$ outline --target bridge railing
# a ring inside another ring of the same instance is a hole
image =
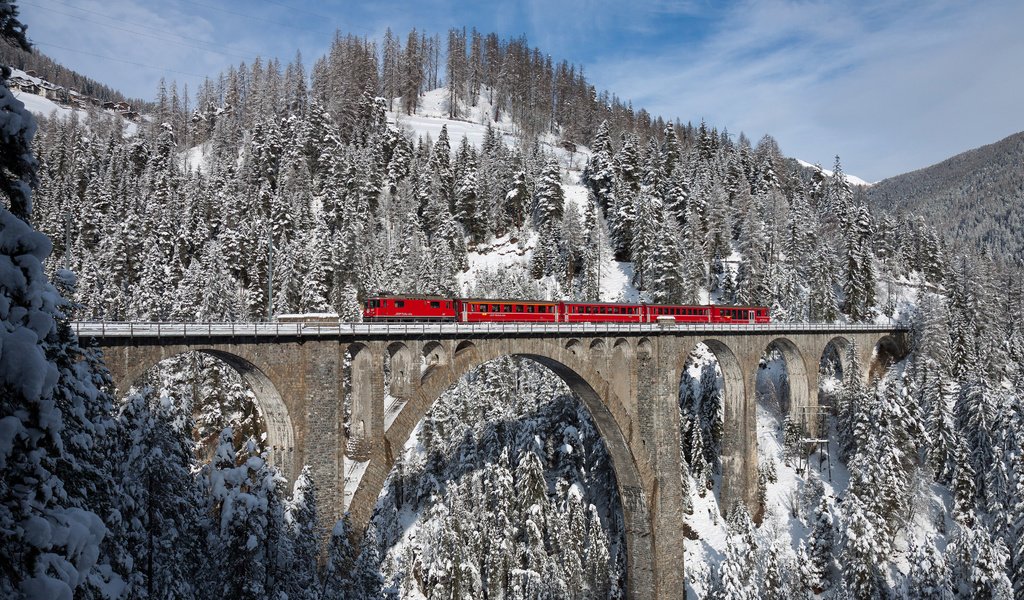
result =
[[[696,323],[676,324],[640,323],[343,323],[295,322],[136,322],[81,321],[72,323],[72,327],[80,337],[179,338],[293,337],[326,338],[346,336],[403,336],[504,334],[509,335],[534,335],[544,333],[569,334],[631,334],[664,332],[729,333],[778,331],[783,332],[837,332],[893,331],[906,329],[899,325],[787,323],[753,324]]]

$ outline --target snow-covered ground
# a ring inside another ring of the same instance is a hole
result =
[[[83,121],[89,114],[88,110],[80,108],[74,108],[60,104],[42,96],[20,91],[15,91],[14,96],[23,103],[28,111],[37,116],[46,117],[68,118],[73,114]],[[43,82],[40,78],[31,76],[18,69],[12,69],[12,76],[32,81],[38,85]],[[133,136],[137,130],[137,124],[126,120],[126,133]],[[113,115],[118,114],[97,108],[95,110]]]
[[[791,559],[795,559],[797,546],[801,540],[807,540],[811,532],[817,498],[810,479],[819,481],[836,516],[837,503],[849,486],[850,474],[846,466],[839,458],[834,423],[830,422],[827,436],[833,443],[821,444],[804,460],[787,459],[784,452],[783,429],[785,415],[775,400],[777,390],[786,372],[784,360],[769,361],[759,374],[757,386],[757,444],[759,465],[774,461],[778,480],[767,485],[765,514],[758,530],[763,539],[777,539]],[[700,574],[706,568],[716,569],[725,557],[728,529],[719,506],[720,477],[716,476],[714,490],[701,497],[693,495],[694,512],[684,519],[698,539],[687,542],[684,563],[687,567],[687,589],[689,597],[705,597]],[[914,500],[913,526],[900,534],[895,541],[896,553],[893,564],[904,575],[910,570],[905,553],[912,538],[919,541],[929,535],[937,537],[939,551],[944,550],[945,542],[941,532],[952,531],[951,513],[952,499],[948,491],[938,484],[920,485]],[[693,379],[699,380],[703,366],[715,359],[706,347],[698,345],[688,372]],[[838,383],[833,379],[823,379],[823,388],[830,389]]]

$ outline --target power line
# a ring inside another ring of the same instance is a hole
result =
[[[303,12],[312,16],[314,16],[325,21],[331,21],[333,18],[304,8],[293,6],[274,0],[264,0],[265,2],[285,8],[289,10]]]
[[[136,62],[99,54],[59,45],[47,42],[42,42],[35,40],[31,40],[32,44],[41,46],[57,48],[81,54],[92,56],[108,60],[169,73],[171,73],[193,77],[207,78],[209,75],[184,72],[162,67],[158,67]]]
[[[233,54],[170,39],[124,28],[64,12],[48,7],[28,2],[23,2],[23,4],[33,6],[58,14],[66,16],[82,21],[121,31],[148,39],[153,39],[180,46],[217,54],[239,58],[249,61],[253,61],[256,57]],[[155,29],[142,26],[145,28],[155,30]]]
[[[181,1],[208,9],[218,11],[227,14],[252,20],[271,24],[279,27],[283,27],[300,31],[307,32],[307,28],[288,24],[275,20],[263,18],[248,14],[232,11],[218,6],[195,1],[196,0],[181,0]]]

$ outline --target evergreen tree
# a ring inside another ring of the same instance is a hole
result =
[[[564,212],[564,192],[562,188],[559,168],[556,161],[553,157],[547,161],[537,187],[536,198],[536,222],[540,228],[561,219]]]
[[[828,589],[831,578],[831,572],[833,560],[832,554],[834,539],[834,525],[831,510],[827,498],[823,495],[815,511],[813,528],[808,543],[807,551],[810,562],[809,571],[814,579],[809,582],[814,590],[823,590]]]
[[[875,279],[871,247],[873,237],[871,220],[866,207],[861,205],[847,233],[846,277],[844,282],[845,310],[853,321],[865,321],[869,319],[876,302],[875,295]]]
[[[944,556],[936,549],[934,538],[929,535],[919,543],[912,540],[908,552],[910,570],[907,577],[908,589],[908,598],[915,600],[945,600],[951,596],[951,592]]]
[[[309,466],[304,466],[294,485],[292,496],[286,505],[285,518],[291,549],[290,563],[285,569],[288,598],[304,598],[312,600],[320,597],[321,586],[316,568],[320,553],[320,543],[325,537],[319,522],[315,487]]]
[[[9,273],[0,282],[3,310],[0,314],[0,415],[4,433],[0,451],[0,522],[5,524],[0,534],[0,552],[5,566],[0,570],[0,595],[7,597],[70,596],[87,582],[100,583],[104,578],[99,567],[100,545],[107,531],[102,519],[90,508],[89,489],[66,484],[65,477],[92,466],[81,463],[82,453],[105,433],[99,422],[106,397],[96,386],[96,378],[103,375],[96,360],[79,361],[82,351],[66,320],[71,307],[48,281],[41,265],[52,249],[50,240],[27,224],[32,215],[31,187],[36,183],[36,162],[30,149],[36,122],[6,87],[7,69],[2,69],[0,87],[0,192],[5,202],[0,208],[0,253]],[[20,27],[12,6],[6,2],[0,15],[5,38]],[[117,495],[115,490],[99,488],[99,493]],[[70,282],[71,274],[61,274]]]

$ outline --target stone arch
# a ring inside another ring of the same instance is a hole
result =
[[[903,358],[904,354],[902,345],[896,338],[891,335],[885,335],[878,340],[875,344],[871,355],[870,364],[866,368],[868,381],[884,377],[891,365]]]
[[[198,352],[215,358],[232,368],[250,388],[264,417],[264,423],[267,429],[267,444],[270,456],[270,462],[278,468],[283,476],[290,482],[296,477],[300,468],[296,451],[295,430],[287,407],[278,389],[264,371],[248,359],[236,353],[212,348],[179,348],[175,351],[164,353],[149,360],[135,361],[130,372],[126,373],[123,380],[117,384],[119,389],[124,392],[144,374],[161,362],[191,352]]]
[[[617,338],[613,344],[607,365],[608,369],[616,369],[618,365],[632,364],[635,353],[631,343],[623,338]],[[623,373],[616,377],[612,377],[610,382],[613,391],[619,398],[630,399],[634,397],[629,393],[634,388],[638,375],[634,369],[626,373]],[[629,406],[630,411],[636,411],[637,407]]]
[[[589,345],[590,352],[593,358],[598,359],[604,359],[607,349],[607,345],[604,339],[600,338],[595,338]]]
[[[394,342],[387,346],[387,353],[389,360],[389,372],[390,378],[388,389],[391,395],[397,398],[406,398],[411,394],[413,365],[412,352],[407,345],[401,342]]]
[[[353,460],[365,460],[370,454],[372,441],[375,437],[376,421],[374,413],[374,399],[383,396],[383,389],[378,393],[376,384],[378,371],[382,388],[383,380],[383,365],[377,370],[373,354],[369,346],[359,343],[348,346],[348,352],[351,357],[349,379],[350,383],[349,402],[350,406],[349,429],[346,455]]]
[[[824,366],[828,356],[834,351],[837,359],[840,372],[840,378],[845,379],[852,368],[849,353],[852,343],[849,338],[842,336],[835,336],[828,340],[822,349],[819,358],[819,374],[821,374],[820,369]]]
[[[722,401],[723,425],[720,456],[722,472],[719,506],[723,513],[727,512],[735,501],[743,501],[752,515],[757,517],[756,482],[757,463],[756,442],[750,439],[756,425],[756,408],[753,401],[748,402],[747,374],[751,377],[750,385],[753,386],[758,355],[751,366],[745,365],[740,356],[723,339],[707,338],[699,341],[707,346],[717,360],[723,379]],[[697,343],[692,348],[679,356],[675,372],[682,378],[689,358]]]
[[[807,412],[812,406],[816,406],[816,398],[812,396],[808,379],[809,371],[802,353],[797,345],[791,339],[779,337],[773,340],[766,346],[766,350],[776,348],[781,354],[786,366],[788,381],[789,400],[787,406],[783,407],[785,412],[791,415],[794,419]]]
[[[421,376],[424,381],[430,375],[432,371],[440,367],[445,367],[448,363],[448,352],[444,346],[439,341],[431,341],[424,344],[422,353],[421,368]]]
[[[462,357],[467,353],[475,352],[476,346],[473,341],[467,340],[463,340],[456,346],[455,355],[456,360]]]
[[[565,345],[566,350],[570,352],[574,356],[582,358],[584,353],[584,349],[582,343],[577,339],[570,339]]]
[[[613,344],[612,353],[621,353],[623,358],[629,359],[633,357],[634,354],[633,349],[629,341],[623,338],[617,338]]]
[[[649,359],[653,354],[653,344],[649,338],[641,338],[637,344],[637,357],[643,359]]]
[[[384,452],[373,459],[362,478],[349,507],[355,527],[361,531],[368,523],[374,506],[399,450],[403,447],[414,429],[445,390],[456,384],[463,376],[486,363],[505,356],[526,358],[545,366],[559,376],[580,399],[587,410],[608,450],[623,511],[627,556],[627,588],[629,597],[653,597],[653,542],[650,529],[651,515],[644,481],[654,479],[650,465],[635,458],[620,423],[629,422],[622,402],[587,364],[585,356],[577,357],[559,344],[550,341],[534,340],[521,350],[500,341],[494,341],[478,347],[475,353],[466,353],[453,362],[450,369],[435,369],[425,374],[416,400],[409,404],[385,435]]]

